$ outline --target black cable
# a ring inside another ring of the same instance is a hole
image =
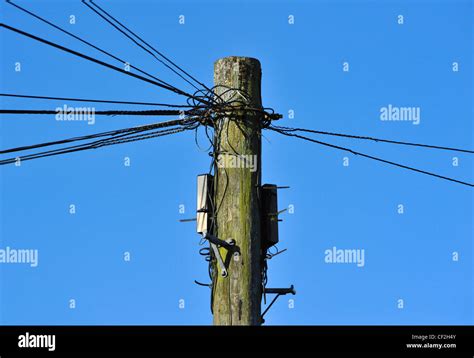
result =
[[[85,99],[79,98],[59,97],[39,96],[31,95],[9,94],[0,94],[0,96],[5,97],[23,98],[38,99],[52,100],[81,102],[98,103],[124,104],[138,105],[153,106],[167,107],[176,108],[189,108],[194,106],[185,105],[165,104],[161,103],[147,102],[121,101],[109,100]]]
[[[462,181],[448,177],[439,175],[435,173],[430,172],[418,169],[401,164],[386,160],[359,152],[355,151],[351,149],[327,143],[319,141],[303,136],[297,134],[287,133],[283,131],[273,127],[269,127],[268,129],[272,130],[284,135],[296,137],[304,140],[312,142],[329,147],[352,153],[352,154],[357,155],[395,166],[409,170],[424,174],[438,178],[472,187],[474,187],[474,184]]]
[[[403,145],[420,147],[444,150],[462,152],[472,154],[474,154],[473,150],[462,149],[449,147],[440,146],[424,144],[408,142],[399,141],[383,139],[365,136],[360,136],[345,134],[322,131],[313,130],[300,128],[293,128],[277,126],[273,127],[286,132],[306,132],[325,135],[343,137],[356,139],[369,140],[377,142],[381,142],[395,144]]]
[[[83,5],[84,4],[95,13],[101,17],[104,20],[111,25],[117,30],[119,31],[133,42],[138,46],[148,53],[158,61],[164,65],[183,79],[190,84],[196,89],[198,90],[198,89],[195,85],[185,78],[164,62],[149,50],[139,43],[124,31],[117,26],[91,6],[83,0],[82,1]],[[106,13],[106,15],[110,17],[110,15],[103,10],[97,5],[92,2],[90,3],[97,7],[102,11]]]
[[[5,154],[7,153],[23,151],[33,149],[50,146],[63,144],[91,139],[115,135],[124,132],[126,130],[119,130],[115,131],[112,131],[77,137],[66,139],[37,144],[32,145],[13,148],[8,149],[0,151],[0,154]]]
[[[130,29],[126,26],[104,9],[94,2],[90,0],[91,5],[92,4],[112,19],[136,38],[146,45],[165,60],[197,83],[202,86],[209,91],[211,91],[205,84],[199,81],[194,77],[163,54]],[[183,77],[173,70],[173,72],[177,73],[180,77],[184,79]],[[164,64],[169,68],[171,67]],[[84,3],[86,1],[82,0]],[[194,85],[193,87],[197,89]]]
[[[180,90],[162,84],[158,82],[142,76],[129,72],[117,67],[97,59],[93,58],[89,56],[70,49],[63,46],[41,38],[32,34],[26,32],[15,28],[0,22],[0,27],[3,27],[9,30],[43,43],[74,55],[85,59],[116,71],[142,80],[143,81],[153,84],[156,86],[169,90],[176,93],[187,97],[192,96]],[[207,102],[200,99],[195,99],[201,102],[208,104]]]
[[[173,134],[185,131],[188,128],[173,128],[169,129],[161,130],[135,135],[130,135],[130,133],[124,138],[118,138],[120,139],[115,138],[107,139],[97,145],[96,147],[101,147],[106,146],[126,143],[138,141],[148,139],[159,137],[161,136]]]
[[[212,288],[212,284],[205,284],[200,282],[196,280],[194,280],[194,283],[200,286],[209,287],[207,288]]]
[[[45,157],[57,155],[70,153],[90,149],[94,149],[94,147],[84,144],[61,150],[50,151],[46,152],[42,152],[32,155],[21,157],[9,158],[4,160],[0,160],[0,165],[12,164],[18,161],[18,160],[22,161],[26,161],[40,158]]]
[[[196,127],[195,132],[195,143],[200,152],[209,152],[212,147],[212,143],[210,144],[208,148],[204,149],[200,146],[198,138],[198,131],[199,127]],[[207,128],[206,126],[205,128]]]
[[[62,32],[72,37],[89,46],[114,59],[122,63],[126,63],[127,62],[114,55],[83,39],[45,19],[22,7],[14,3],[10,0],[6,0],[7,3],[28,14]],[[151,78],[163,84],[173,88],[178,89],[176,87],[134,66],[130,64],[130,67]]]
[[[32,154],[19,157],[5,159],[0,161],[0,165],[12,164],[19,160],[22,162],[25,161],[47,157],[92,149],[96,149],[105,146],[126,143],[132,141],[154,138],[156,137],[178,133],[186,130],[188,128],[178,128],[176,129],[166,129],[150,133],[146,133],[139,136],[130,136],[131,133],[124,133],[114,138],[110,139],[100,140],[78,145],[42,152]],[[123,138],[119,140],[118,138]]]
[[[109,136],[114,136],[125,133],[135,133],[144,131],[152,129],[163,128],[187,124],[194,122],[191,120],[173,120],[171,121],[161,122],[157,123],[121,129],[104,132],[65,139],[54,141],[19,147],[2,150],[1,149],[0,154],[23,151],[32,149],[63,144],[86,140],[91,139],[104,137]]]
[[[198,113],[194,110],[185,110],[187,111],[179,110],[146,110],[142,111],[124,110],[108,110],[106,111],[94,111],[94,115],[104,115],[109,116],[126,115],[149,116],[170,116],[196,114]],[[12,110],[8,109],[6,110],[0,110],[0,114],[58,114],[58,111],[54,110]]]

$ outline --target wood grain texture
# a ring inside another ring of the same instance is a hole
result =
[[[260,213],[258,192],[261,181],[261,113],[241,111],[242,103],[235,103],[234,112],[238,118],[223,117],[219,119],[215,137],[217,154],[225,157],[228,165],[231,161],[230,156],[239,157],[241,166],[237,168],[216,166],[215,201],[217,207],[216,234],[221,240],[234,239],[241,255],[233,256],[224,249],[219,249],[228,264],[228,278],[219,275],[215,284],[213,309],[215,325],[260,325],[261,303],[261,254]],[[237,89],[230,91],[223,87],[216,87],[216,93],[222,96],[224,100],[243,100],[242,94],[248,95],[247,106],[261,109],[261,70],[260,63],[257,59],[238,57],[226,57],[215,62],[214,75],[215,84]],[[242,159],[246,163],[250,162],[244,158],[256,158],[256,170],[252,171],[248,166],[242,165]]]

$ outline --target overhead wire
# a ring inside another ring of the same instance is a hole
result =
[[[98,103],[121,104],[133,105],[154,106],[160,107],[181,108],[198,108],[203,106],[180,105],[178,104],[170,104],[151,102],[124,101],[112,100],[90,99],[77,98],[65,97],[40,96],[35,95],[13,94],[0,93],[0,97],[24,98],[33,99],[49,100],[66,101],[79,102]]]
[[[363,157],[377,161],[387,164],[405,169],[423,174],[445,180],[458,183],[470,187],[474,187],[474,184],[449,177],[426,171],[402,164],[387,160],[381,158],[366,154],[344,147],[320,141],[304,136],[290,132],[288,132],[271,126],[267,129],[277,132],[286,136],[290,136],[298,138],[307,141],[311,142],[343,151],[349,152],[354,155]]]
[[[196,86],[177,72],[167,64],[156,56],[155,54],[134,39],[128,34],[111,21],[105,16],[95,9],[89,4],[86,1],[82,0],[82,3],[85,5],[104,20],[124,35],[138,46],[148,53],[158,61],[164,65],[194,87],[195,89],[200,90]],[[91,2],[91,4],[98,7],[95,3]]]
[[[160,56],[163,59],[180,71],[189,78],[206,89],[206,90],[211,91],[211,89],[204,84],[186,71],[158,50],[136,33],[126,26],[109,12],[107,11],[96,3],[94,1],[90,0],[90,3],[124,29],[130,34],[140,41],[150,49]],[[164,65],[189,83],[185,78],[174,70],[168,65],[161,60],[157,59],[159,61]],[[88,5],[85,0],[81,1],[86,5]],[[199,90],[194,84],[193,87]]]
[[[0,23],[0,27],[4,27],[4,28],[35,40],[39,42],[43,43],[79,57],[116,71],[141,80],[184,96],[187,97],[193,96],[176,88],[169,86],[143,76],[136,74],[132,72],[126,71],[120,68],[105,62],[71,49],[65,47],[24,31],[13,27],[3,23]],[[197,98],[196,100],[202,103],[208,104],[208,102]]]
[[[24,12],[29,15],[64,33],[104,54],[124,64],[128,62],[97,46],[66,30],[46,19],[36,14],[29,10],[14,3],[10,0],[6,0],[7,3],[13,6],[19,10]],[[176,87],[166,82],[135,66],[130,63],[130,67],[147,76],[165,85],[174,88],[175,90],[179,90]]]
[[[130,115],[141,116],[164,116],[187,115],[195,115],[200,113],[196,110],[144,110],[140,111],[128,110],[94,110],[92,113],[95,115],[118,116]],[[62,113],[62,108],[61,111],[55,110],[16,110],[4,109],[0,110],[0,114],[11,114],[22,115],[26,114],[47,115]],[[72,112],[76,112],[73,108]],[[82,110],[77,112],[83,112]]]
[[[83,144],[36,153],[17,157],[0,160],[0,165],[12,164],[18,161],[24,161],[42,158],[52,156],[66,154],[74,152],[95,149],[106,146],[125,143],[132,141],[135,141],[153,138],[185,131],[187,128],[178,128],[174,129],[165,129],[149,133],[133,136],[132,133],[124,133],[111,139],[100,140]]]
[[[31,145],[0,150],[0,154],[4,154],[52,146],[99,138],[112,137],[107,139],[117,138],[117,136],[135,134],[156,129],[160,129],[179,126],[183,127],[187,129],[198,122],[194,119],[178,119],[180,120],[175,120],[144,125],[120,129],[98,133],[87,135],[74,137],[60,140],[41,143]],[[93,142],[97,144],[101,142]]]
[[[288,132],[304,132],[325,135],[341,137],[356,139],[367,140],[378,142],[394,144],[427,148],[451,151],[461,152],[465,153],[474,154],[474,150],[463,149],[450,147],[408,142],[392,140],[378,138],[366,136],[361,136],[339,133],[323,131],[314,130],[301,128],[294,128],[278,126],[273,126],[273,128],[279,129]]]
[[[124,141],[112,142],[105,140],[101,140],[74,146],[47,151],[8,159],[0,160],[0,165],[12,164],[18,161],[22,162],[25,161],[47,157],[52,156],[66,154],[74,152],[95,149],[105,146],[116,144],[126,143],[128,138],[125,138]],[[160,132],[156,132],[151,136],[143,135],[143,138],[132,138],[134,142],[136,140],[147,139],[176,133],[186,130],[181,128],[176,130],[166,129]],[[131,133],[125,133],[117,137],[122,137],[127,136]]]

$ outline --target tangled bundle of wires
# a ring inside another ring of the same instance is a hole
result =
[[[148,124],[143,126],[123,128],[110,131],[36,144],[0,150],[0,155],[19,152],[21,155],[0,160],[0,165],[64,154],[165,136],[196,129],[200,126],[204,126],[207,136],[212,144],[209,128],[215,128],[218,119],[224,115],[237,118],[235,107],[240,106],[242,110],[263,113],[262,126],[267,127],[275,114],[258,108],[244,108],[246,102],[246,95],[236,89],[228,88],[219,88],[221,94],[216,96],[216,87],[210,88],[175,63],[95,2],[82,0],[83,4],[96,15],[161,64],[192,86],[196,92],[191,93],[179,88],[136,66],[130,65],[137,73],[130,72],[114,65],[14,27],[1,23],[0,27],[13,33],[39,42],[96,64],[161,88],[186,98],[187,104],[176,104],[77,98],[45,96],[22,94],[1,93],[0,97],[8,97],[57,101],[69,101],[136,105],[160,107],[167,107],[167,109],[138,110],[115,110],[95,111],[93,115],[106,116],[180,116],[177,120]],[[39,15],[11,1],[7,0],[9,5],[41,22],[122,64],[127,63],[123,59],[59,26]],[[0,115],[45,115],[56,114],[55,110],[41,109],[0,109]],[[52,150],[23,154],[41,147],[55,147]],[[81,144],[63,146],[73,142],[81,142]],[[230,97],[225,101],[221,98]],[[229,97],[229,92],[235,93]],[[239,94],[241,98],[235,98]]]

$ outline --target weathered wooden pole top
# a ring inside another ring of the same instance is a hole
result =
[[[234,99],[236,95],[235,91],[228,91],[229,88],[244,90],[245,88],[245,94],[248,98],[248,105],[255,106],[261,106],[261,90],[260,86],[261,82],[261,65],[259,60],[249,57],[229,56],[217,60],[214,64],[214,82],[222,87],[216,87],[215,91],[218,95],[222,95],[223,100],[229,100],[233,95]]]

